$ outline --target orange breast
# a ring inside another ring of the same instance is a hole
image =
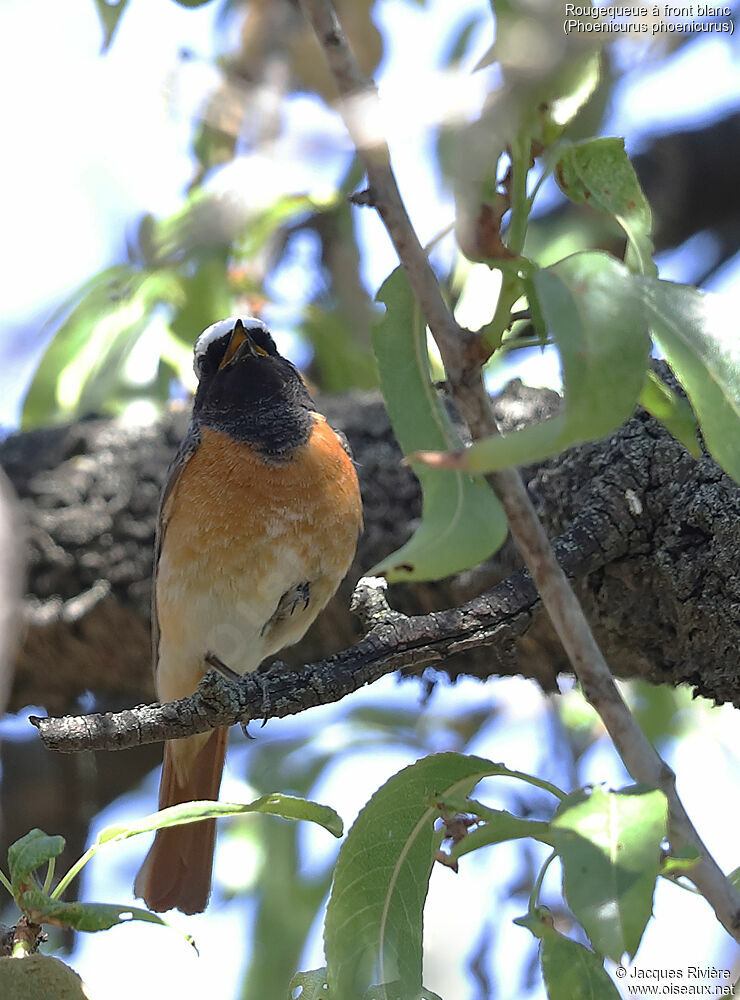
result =
[[[349,567],[362,525],[361,499],[354,466],[324,418],[317,414],[309,443],[295,450],[288,462],[266,462],[256,452],[219,432],[203,428],[201,444],[183,470],[164,513],[166,524],[158,583],[158,609],[162,637],[174,636],[192,614],[201,592],[208,591],[221,606],[247,602],[254,611],[255,624],[267,622],[285,590],[303,580],[315,581],[316,605],[302,631],[331,596]],[[286,641],[294,642],[300,636],[285,636]],[[261,650],[260,658],[272,650]]]
[[[204,427],[200,446],[185,467],[173,495],[168,520],[166,543],[174,562],[190,560],[195,553],[191,549],[234,547],[245,550],[261,545],[277,531],[298,538],[306,533],[305,543],[328,550],[327,556],[348,537],[354,542],[362,525],[361,502],[356,474],[352,463],[323,416],[316,414],[314,429],[308,443],[296,450],[288,462],[266,462],[250,448],[219,432]]]

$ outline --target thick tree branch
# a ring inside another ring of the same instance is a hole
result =
[[[589,701],[602,718],[633,779],[662,789],[669,800],[671,845],[675,850],[690,842],[700,851],[700,860],[691,873],[691,878],[713,907],[718,918],[732,936],[740,942],[740,894],[730,885],[698,836],[677,795],[673,774],[654,750],[623,701],[577,599],[560,566],[516,470],[506,470],[490,477],[490,482],[504,505],[511,531]],[[387,145],[379,150],[361,150],[374,196],[374,202],[408,275],[409,281],[442,355],[454,399],[475,440],[498,432],[480,371],[466,369],[463,337],[443,301],[437,281],[405,211],[390,164]],[[372,102],[375,90],[365,83],[341,29],[331,0],[301,0],[302,6],[320,41],[342,99],[361,91]],[[346,125],[354,137],[357,132],[350,116],[345,114]]]
[[[524,471],[528,489],[550,538],[569,538],[575,555],[568,570],[613,672],[624,678],[642,678],[653,683],[690,684],[695,691],[719,702],[740,704],[740,676],[736,670],[740,623],[733,610],[740,602],[740,489],[707,457],[695,462],[656,421],[642,411],[607,439],[585,445]],[[78,714],[80,697],[89,691],[96,700],[90,710],[103,712],[153,700],[148,627],[152,545],[158,490],[182,429],[176,413],[153,426],[132,428],[113,420],[89,420],[64,428],[22,433],[0,445],[0,463],[7,468],[26,522],[29,597],[25,598],[25,631],[16,662],[10,710],[42,704],[51,715]],[[352,587],[363,570],[406,541],[420,510],[418,484],[409,468],[399,465],[400,453],[378,394],[356,393],[320,399],[319,408],[347,434],[357,459],[366,523],[355,565],[339,594],[302,642],[283,656],[293,670],[352,644],[360,633],[348,609]],[[549,690],[570,666],[545,612],[535,606],[527,632],[484,648],[469,647],[437,664],[448,677],[522,674]],[[391,606],[411,616],[459,605],[492,587],[520,566],[512,544],[508,543],[493,559],[463,575],[436,583],[392,586]],[[557,413],[558,396],[513,382],[493,402],[497,423],[507,432]],[[596,542],[604,558],[590,565],[587,549]]]

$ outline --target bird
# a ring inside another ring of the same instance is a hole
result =
[[[157,697],[163,703],[193,694],[208,667],[204,657],[216,658],[239,675],[256,670],[267,657],[300,640],[321,609],[327,604],[349,569],[363,525],[361,496],[356,471],[346,439],[319,413],[297,368],[279,353],[267,325],[257,318],[229,317],[208,327],[194,342],[194,370],[198,381],[189,427],[170,468],[161,497],[156,534],[152,602],[153,657]],[[159,830],[135,880],[134,891],[152,911],[176,908],[187,914],[203,912],[210,896],[215,835],[215,819]],[[228,734],[227,727],[165,743],[159,795],[159,809],[191,800],[218,800]]]

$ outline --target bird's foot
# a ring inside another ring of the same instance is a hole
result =
[[[259,671],[255,673],[254,677],[262,692],[262,706],[261,711],[263,722],[262,720],[261,729],[265,726],[270,716],[271,708],[271,698],[268,685],[268,680],[266,674]]]

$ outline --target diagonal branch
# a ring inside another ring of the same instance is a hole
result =
[[[619,753],[634,780],[662,789],[669,801],[671,846],[675,850],[693,843],[701,857],[690,876],[729,933],[740,942],[740,895],[725,877],[697,834],[675,790],[675,777],[647,739],[621,697],[576,596],[563,573],[516,469],[490,475],[489,481],[504,506],[510,529],[587,697],[604,722]],[[465,363],[468,342],[444,303],[438,283],[405,211],[390,163],[389,148],[384,144],[368,149],[357,147],[366,167],[375,206],[396,249],[443,360],[453,398],[475,441],[498,432],[479,367],[472,371]],[[342,99],[364,95],[371,110],[375,101],[375,89],[363,78],[343,33],[331,0],[301,0],[302,8],[315,31]],[[357,143],[358,130],[345,104],[341,109],[349,132]]]
[[[121,712],[57,718],[30,717],[48,749],[66,753],[87,750],[115,750],[187,736],[238,722],[245,725],[257,718],[283,718],[323,704],[330,704],[398,669],[420,670],[464,649],[486,645],[510,654],[515,639],[526,632],[539,597],[528,573],[521,571],[458,608],[411,617],[390,609],[384,596],[385,580],[364,577],[355,588],[351,606],[367,631],[363,638],[350,648],[291,672],[280,664],[263,673],[249,674],[234,682],[226,681],[213,670],[206,674],[195,695],[170,703],[142,706]],[[594,569],[608,558],[593,535],[592,558],[584,563],[569,534],[561,546],[564,564],[583,569]]]
[[[374,84],[364,77],[349,46],[332,3],[301,0],[304,14],[313,26],[338,89],[341,101],[340,108],[346,127],[364,163],[369,184],[367,199],[380,215],[439,348],[448,378],[461,377],[463,357],[460,344],[473,343],[474,337],[458,325],[446,305],[438,282],[410,220],[390,165],[390,152],[379,128],[373,131],[372,142],[368,144],[364,124],[368,117],[381,119]]]
[[[351,648],[294,672],[278,665],[263,673],[249,674],[235,682],[227,681],[212,670],[204,677],[195,695],[174,702],[140,707],[120,712],[61,718],[31,718],[48,749],[64,752],[125,749],[141,744],[179,738],[240,722],[245,725],[257,718],[281,718],[320,705],[336,702],[363,686],[401,668],[422,669],[465,647],[505,643],[526,631],[538,595],[528,575],[522,571],[489,592],[456,609],[417,616],[407,616],[390,609],[384,596],[385,581],[378,578],[362,578],[353,595],[353,608],[369,632]]]

